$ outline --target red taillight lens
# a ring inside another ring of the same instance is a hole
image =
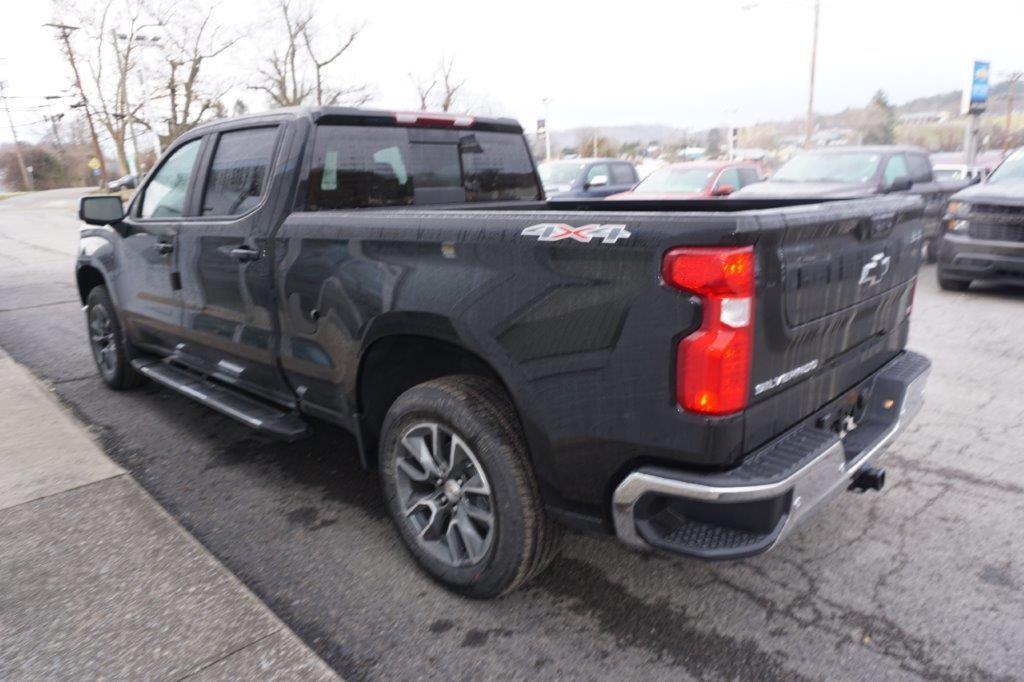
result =
[[[720,415],[736,412],[745,408],[748,400],[752,349],[752,322],[755,287],[753,247],[684,247],[671,250],[665,256],[662,272],[664,280],[670,285],[701,297],[703,306],[702,327],[678,343],[676,387],[678,404],[686,410],[705,414]]]

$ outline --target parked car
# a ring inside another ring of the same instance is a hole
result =
[[[541,163],[538,168],[546,196],[550,198],[599,198],[627,190],[639,181],[639,176],[635,167],[631,162],[602,158],[579,158],[570,160],[560,160]]]
[[[746,197],[795,197],[856,198],[898,192],[920,196],[924,200],[925,209],[923,225],[928,262],[934,262],[937,256],[937,242],[942,232],[941,220],[950,196],[967,185],[967,181],[939,181],[935,179],[928,153],[924,150],[913,146],[881,145],[874,146],[822,148],[800,153],[785,164],[765,182],[743,188],[736,195]]]
[[[965,291],[973,281],[985,281],[1020,285],[1024,284],[1024,150],[1017,150],[1003,161],[983,183],[969,187],[953,195],[945,217],[947,227],[939,248],[937,273],[940,286],[945,290]]]
[[[965,164],[950,164],[933,164],[933,172],[936,180],[943,181],[965,181],[970,184],[975,184],[984,180],[989,175],[989,169],[982,166],[973,166]]]
[[[929,360],[905,349],[920,257],[921,205],[913,197],[885,196],[824,206],[807,199],[775,199],[618,202],[579,200],[546,203],[521,127],[512,120],[325,107],[284,110],[200,125],[174,142],[125,209],[117,195],[84,197],[76,272],[94,359],[106,385],[125,390],[148,378],[271,436],[291,441],[306,436],[314,419],[352,430],[362,463],[379,471],[385,505],[407,550],[427,574],[454,591],[480,598],[506,593],[539,573],[556,553],[563,526],[616,536],[629,546],[709,559],[740,558],[767,551],[846,488],[879,489],[885,478],[875,463],[921,407]]]
[[[135,189],[137,186],[137,176],[134,174],[129,174],[112,181],[108,182],[107,187],[108,191],[113,192],[123,191],[129,189]]]
[[[688,162],[669,165],[654,171],[629,191],[608,196],[608,199],[622,200],[641,199],[679,199],[726,196],[743,187],[761,181],[760,173],[756,165],[748,162]]]

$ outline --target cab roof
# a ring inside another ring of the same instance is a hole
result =
[[[196,127],[196,131],[206,131],[228,125],[232,126],[250,121],[259,122],[292,118],[306,118],[315,123],[327,123],[389,127],[431,127],[504,132],[523,134],[523,129],[515,119],[483,117],[447,112],[401,111],[332,106],[301,106],[276,109],[212,121]]]

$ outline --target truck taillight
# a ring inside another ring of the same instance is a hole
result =
[[[678,405],[689,411],[713,415],[734,413],[745,408],[748,400],[751,367],[753,310],[755,290],[753,247],[682,247],[670,250],[664,258],[662,273],[664,281],[674,287],[701,297],[703,312],[702,323],[699,329],[680,341],[677,349],[676,390]]]

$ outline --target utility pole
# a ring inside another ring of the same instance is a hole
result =
[[[1008,74],[1008,91],[1007,98],[1006,119],[1002,155],[1004,159],[1008,155],[1013,115],[1014,93],[1016,83],[1024,77],[1024,72],[1019,71]]]
[[[5,85],[4,81],[0,81],[0,99],[5,109],[14,145],[16,157],[18,163],[23,185],[29,191],[33,190],[33,183],[25,163],[17,136],[16,129],[12,118],[8,101],[5,92]]]
[[[809,149],[812,145],[814,127],[813,112],[816,69],[816,59],[820,12],[820,0],[815,0],[814,5],[814,16],[811,57],[810,66],[810,74],[808,104],[805,127],[805,136],[804,147]]]
[[[63,43],[65,52],[73,73],[76,88],[81,98],[89,131],[91,136],[95,158],[99,161],[101,183],[104,187],[108,183],[108,178],[105,163],[86,94],[81,79],[70,41],[70,34],[79,27],[56,23],[48,23],[43,25],[54,28],[60,32],[59,36]]]
[[[545,119],[545,161],[551,161],[552,156],[550,132],[549,105],[552,98],[546,97],[542,99],[544,105]]]

